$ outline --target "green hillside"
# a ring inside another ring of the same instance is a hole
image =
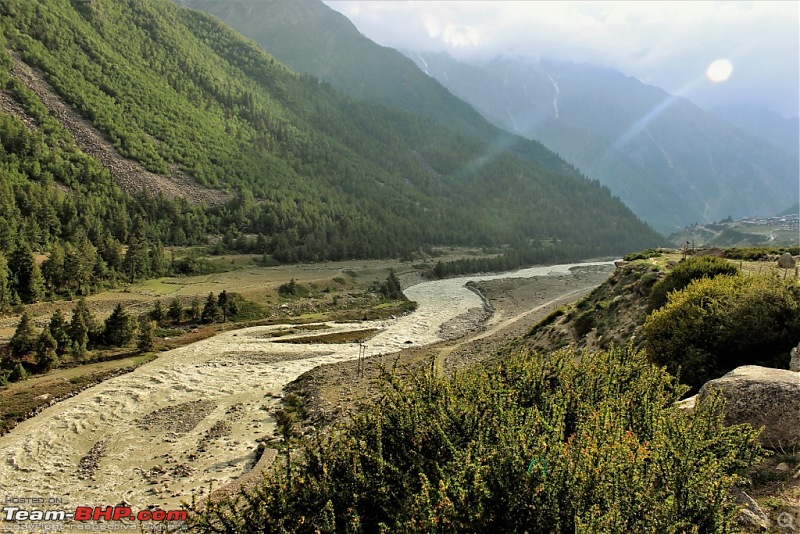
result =
[[[112,271],[116,262],[129,278],[148,274],[145,260],[159,254],[160,245],[203,243],[210,234],[220,235],[228,246],[271,255],[281,261],[404,256],[430,245],[464,245],[555,244],[559,254],[572,257],[619,253],[652,244],[658,237],[603,187],[585,179],[550,152],[543,151],[545,164],[535,163],[407,113],[350,100],[315,78],[295,73],[210,16],[162,0],[126,1],[94,0],[9,0],[0,4],[0,81],[2,85],[2,191],[4,237],[0,252],[11,256],[23,241],[33,251],[47,254],[65,243],[87,250],[116,250],[99,256]],[[132,184],[79,149],[85,140],[54,111],[53,99],[66,103],[112,144],[115,151],[145,167]],[[223,194],[228,203],[209,207],[177,198],[184,194],[162,188],[159,178],[187,180]],[[51,87],[55,96],[43,99],[21,73],[27,65]],[[128,258],[128,271],[122,265],[120,245],[133,245],[142,258]],[[130,194],[140,190],[161,191],[161,196]]]
[[[266,51],[297,72],[310,74],[333,85],[337,89],[354,98],[408,111],[433,120],[459,132],[484,136],[496,130],[468,104],[454,96],[438,82],[425,74],[409,59],[396,50],[378,45],[365,36],[344,16],[330,8],[319,0],[235,0],[222,2],[214,0],[175,0],[180,4],[214,15],[237,31],[259,43]]]
[[[343,15],[317,0],[173,0],[179,4],[211,14],[245,36],[254,40],[267,52],[295,71],[309,74],[332,85],[337,90],[354,99],[405,111],[433,121],[459,133],[482,140],[493,146],[555,169],[564,170],[565,161],[537,141],[525,138],[493,125],[469,104],[453,94],[440,83],[416,66],[413,61],[396,50],[379,45],[365,36]]]

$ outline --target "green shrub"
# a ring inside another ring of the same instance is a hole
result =
[[[289,282],[281,285],[278,290],[279,295],[286,298],[299,297],[307,297],[310,293],[309,289],[302,285],[297,283],[293,277]]]
[[[661,252],[656,249],[647,249],[642,251],[629,254],[623,257],[623,261],[631,261],[649,259],[655,257],[661,257]]]
[[[653,285],[648,302],[648,310],[651,311],[659,308],[666,304],[670,293],[686,287],[691,281],[705,277],[712,278],[721,274],[736,274],[740,271],[736,266],[721,258],[710,256],[691,257],[681,262],[661,280]]]
[[[800,337],[800,289],[792,282],[781,281],[776,275],[765,276],[723,275],[712,279],[706,278],[694,281],[681,291],[672,294],[667,304],[650,315],[644,325],[648,354],[655,363],[663,365],[673,374],[680,372],[680,379],[694,388],[739,366],[748,364],[783,367],[788,364],[790,350]]]
[[[771,256],[779,256],[788,251],[792,256],[800,255],[800,247],[738,247],[724,250],[725,258],[752,261],[758,261],[763,260]]]
[[[542,328],[554,323],[557,319],[565,314],[565,309],[562,307],[556,309],[550,313],[541,320],[527,333],[529,337]]]
[[[573,326],[574,331],[577,337],[580,338],[586,335],[595,327],[595,323],[594,310],[586,311],[578,315],[575,319]]]
[[[292,458],[290,471],[284,464],[252,491],[209,503],[202,512],[192,512],[192,526],[199,532],[524,532],[539,533],[610,532],[730,532],[736,505],[728,489],[742,479],[736,474],[759,459],[758,433],[748,426],[724,427],[717,397],[699,405],[693,418],[678,412],[673,403],[685,389],[662,369],[650,364],[642,352],[614,349],[584,356],[578,364],[572,351],[560,351],[545,359],[530,353],[518,353],[499,363],[446,378],[425,374],[404,382],[393,376],[383,376],[383,397],[345,424],[305,445],[302,456]]]

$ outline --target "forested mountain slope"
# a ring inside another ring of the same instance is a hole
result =
[[[659,238],[603,186],[587,180],[556,156],[542,149],[543,163],[532,162],[478,140],[461,136],[421,117],[343,98],[332,87],[309,76],[296,74],[215,19],[162,0],[8,0],[0,4],[0,80],[5,107],[0,119],[0,163],[3,167],[0,200],[2,205],[0,251],[7,256],[22,248],[45,253],[65,244],[88,251],[101,263],[86,268],[92,273],[117,263],[131,279],[148,273],[134,257],[124,268],[120,245],[141,247],[144,258],[158,256],[161,245],[201,243],[210,234],[224,234],[227,243],[240,243],[243,234],[263,234],[256,247],[282,261],[377,257],[407,254],[428,245],[476,245],[533,244],[574,256],[618,253],[652,243]],[[81,133],[61,121],[70,108],[119,155],[141,165],[140,179],[190,180],[228,203],[216,207],[129,192],[152,189],[151,184],[121,190],[125,174],[86,147]],[[28,71],[44,83],[38,88],[19,73]]]
[[[453,95],[438,82],[424,73],[408,58],[396,50],[378,45],[364,35],[344,16],[317,0],[174,0],[178,3],[214,15],[237,31],[259,43],[267,52],[297,72],[310,74],[329,83],[342,92],[354,98],[408,111],[443,124],[454,130],[479,136],[496,135],[501,133],[468,104]]]
[[[330,84],[339,91],[358,100],[380,104],[393,109],[403,110],[435,122],[461,134],[470,136],[539,164],[561,169],[565,162],[536,140],[529,139],[493,125],[469,104],[446,89],[440,82],[424,73],[408,58],[396,50],[381,46],[366,37],[344,16],[317,0],[173,0],[180,4],[209,13],[258,43],[266,51],[297,72],[309,74]]]

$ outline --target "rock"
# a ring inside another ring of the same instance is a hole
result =
[[[777,265],[780,268],[788,269],[789,268],[793,268],[797,265],[792,255],[787,252],[778,258]]]
[[[677,402],[676,401],[675,406],[682,411],[688,414],[692,414],[694,413],[697,396],[696,395]]]
[[[726,425],[749,423],[755,428],[765,427],[759,438],[764,447],[775,449],[790,449],[800,447],[800,377],[793,371],[755,366],[742,366],[718,379],[707,382],[701,389],[697,396],[698,402],[702,402],[713,390],[719,391],[725,400],[724,414]]]
[[[800,343],[796,347],[791,350],[790,355],[791,355],[789,367],[790,371],[800,372]]]
[[[751,497],[738,487],[734,487],[731,491],[741,509],[735,517],[735,519],[739,524],[753,526],[765,531],[769,529],[770,521],[767,515]]]
[[[780,472],[786,472],[790,470],[789,464],[785,462],[781,462],[775,467],[775,471]]]
[[[630,262],[623,260],[615,260],[614,263],[615,267],[620,268],[618,267],[622,267],[628,264]]]

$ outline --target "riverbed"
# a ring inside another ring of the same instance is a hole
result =
[[[151,506],[173,509],[239,477],[252,467],[258,438],[274,434],[275,426],[272,413],[278,405],[283,387],[303,373],[320,365],[355,360],[363,350],[366,356],[392,353],[411,346],[419,347],[442,341],[442,326],[484,305],[480,296],[464,287],[467,281],[568,275],[572,267],[609,266],[610,262],[542,266],[509,273],[481,275],[425,282],[407,288],[404,293],[419,304],[415,312],[393,320],[343,324],[316,324],[322,334],[374,328],[380,332],[363,344],[292,344],[285,341],[315,333],[306,331],[288,333],[285,325],[257,327],[228,332],[161,354],[159,358],[123,376],[115,377],[53,406],[21,424],[0,439],[4,460],[0,466],[0,496],[56,498],[72,506],[103,506],[126,502],[136,510]]]

